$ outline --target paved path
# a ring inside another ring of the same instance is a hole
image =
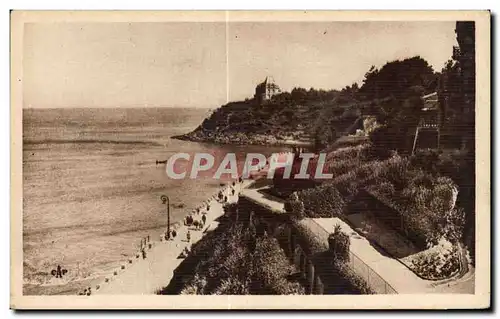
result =
[[[358,234],[345,222],[338,218],[314,218],[313,220],[328,232],[331,233],[336,225],[340,225],[342,231],[350,236],[350,251],[367,265],[381,277],[400,294],[408,293],[429,292],[428,283],[420,278],[404,265],[395,259],[388,256],[385,256],[375,249],[366,238]],[[353,269],[362,276],[367,276],[365,269],[361,265]]]
[[[258,204],[259,205],[263,206],[277,214],[281,214],[285,213],[284,204],[285,201],[279,198],[260,192],[260,191],[270,187],[264,187],[260,189],[245,189],[241,191],[241,194],[250,200]]]
[[[172,241],[157,241],[153,242],[153,247],[147,251],[147,258],[143,260],[141,255],[138,260],[134,255],[133,264],[123,263],[125,270],[119,269],[117,275],[113,275],[109,276],[109,282],[104,282],[99,285],[99,290],[92,286],[92,294],[154,294],[162,288],[168,285],[173,276],[174,271],[184,259],[178,257],[187,245],[191,245],[201,239],[206,230],[215,229],[219,223],[215,219],[224,214],[222,204],[218,203],[215,199],[210,199],[210,210],[207,214],[207,221],[203,231],[190,230],[191,236],[191,241],[189,244],[186,239],[187,226],[182,226],[177,229],[177,236]],[[227,188],[223,193],[228,196],[228,202],[234,202],[238,200],[238,194],[241,189],[248,186],[251,181],[244,181],[243,184],[236,184],[235,189],[236,191],[234,196],[231,195],[231,189]]]
[[[350,236],[350,251],[367,265],[381,277],[400,294],[423,293],[474,293],[474,280],[473,269],[464,277],[452,280],[447,283],[435,281],[425,280],[419,277],[407,267],[397,260],[389,256],[384,255],[374,248],[368,240],[356,232],[346,223],[338,218],[314,218],[313,220],[328,232],[332,232],[337,223],[344,232]],[[366,276],[366,270],[361,265],[353,269],[362,276]]]

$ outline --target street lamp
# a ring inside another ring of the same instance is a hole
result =
[[[161,198],[162,204],[167,204],[167,240],[171,239],[170,238],[170,210],[169,197],[165,195],[161,195],[160,200]]]

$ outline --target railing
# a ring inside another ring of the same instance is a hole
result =
[[[349,249],[349,267],[366,282],[369,287],[377,294],[397,294],[398,292],[385,280],[374,270],[364,262],[355,254]],[[324,228],[315,221],[314,221],[317,225],[324,229]]]
[[[368,285],[375,293],[380,294],[397,294],[397,291],[375,271],[351,251],[349,253],[350,256],[349,265],[352,270],[362,278],[365,280]]]
[[[422,118],[419,123],[418,127],[421,128],[437,128],[439,125],[439,123],[437,119],[429,118]]]

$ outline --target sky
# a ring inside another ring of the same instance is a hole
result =
[[[361,83],[364,75],[372,65],[380,67],[388,61],[420,55],[439,71],[451,56],[453,47],[456,43],[454,22],[413,22],[229,22],[191,22],[31,23],[25,25],[23,49],[23,107],[43,108],[64,107],[194,107],[215,108],[228,102],[252,97],[256,85],[270,75],[285,92],[297,87],[323,89],[340,89],[355,82]]]

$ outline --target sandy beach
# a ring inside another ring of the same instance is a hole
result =
[[[177,235],[175,238],[168,241],[156,239],[151,241],[152,248],[146,250],[146,257],[144,260],[138,251],[138,258],[134,258],[131,263],[124,261],[125,269],[118,268],[116,271],[117,275],[112,275],[105,278],[109,279],[91,288],[93,294],[153,294],[163,287],[167,286],[173,276],[174,271],[184,259],[179,257],[184,249],[199,241],[206,233],[215,229],[218,225],[217,218],[224,214],[223,204],[217,201],[216,192],[200,207],[205,208],[208,203],[211,209],[206,212],[207,220],[202,230],[195,230],[194,227],[182,225],[176,229]],[[249,186],[253,181],[249,180],[241,183],[236,182],[236,186],[228,185],[222,189],[223,195],[228,197],[228,202],[237,202],[239,192],[244,188]],[[191,236],[189,243],[186,239],[186,235],[189,230]],[[201,212],[200,215],[194,215],[195,220],[201,218]],[[232,195],[232,188],[236,189],[234,195]]]

